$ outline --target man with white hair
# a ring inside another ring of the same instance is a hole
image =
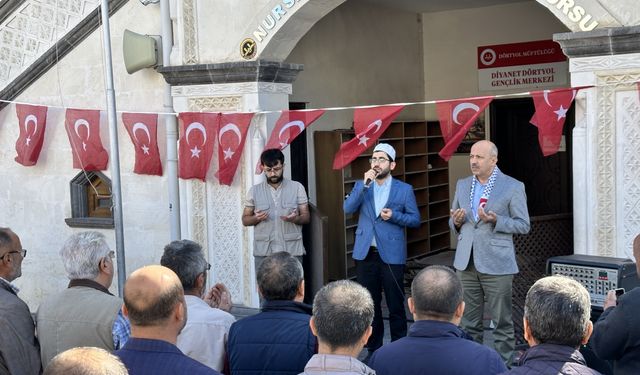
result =
[[[44,371],[43,375],[130,375],[121,360],[116,356],[103,349],[94,347],[79,347],[70,349],[55,356]]]
[[[36,319],[38,335],[40,341],[42,365],[46,367],[53,357],[62,352],[71,348],[85,346],[99,347],[111,351],[118,349],[123,346],[130,334],[129,322],[122,314],[121,308],[123,303],[121,299],[111,294],[108,289],[111,286],[114,274],[114,252],[110,250],[104,236],[100,232],[88,231],[72,235],[65,243],[60,253],[67,275],[70,280],[67,289],[44,300],[38,310]]]

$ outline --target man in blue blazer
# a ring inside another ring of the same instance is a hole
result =
[[[391,172],[396,166],[395,160],[396,152],[390,144],[380,143],[375,147],[371,160],[371,169],[366,172],[362,181],[357,181],[352,191],[343,204],[345,214],[360,213],[353,252],[353,258],[356,264],[356,273],[358,282],[368,289],[374,301],[373,332],[366,346],[371,353],[383,345],[384,330],[381,308],[381,294],[383,289],[389,311],[389,318],[392,341],[406,336],[407,329],[404,305],[404,269],[406,257],[405,227],[417,227],[421,222],[412,186],[391,177]]]
[[[457,182],[449,223],[451,228],[458,234],[458,241],[454,264],[463,285],[466,307],[462,321],[462,328],[478,342],[483,343],[483,314],[485,298],[495,327],[493,335],[496,349],[507,365],[510,360],[515,346],[515,338],[511,312],[512,308],[512,282],[514,274],[518,273],[513,242],[513,234],[525,234],[529,232],[530,226],[524,184],[502,173],[497,166],[498,154],[497,147],[492,142],[484,140],[475,143],[471,148],[470,163],[472,175]]]

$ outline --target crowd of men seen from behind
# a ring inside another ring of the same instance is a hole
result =
[[[18,290],[12,282],[21,276],[22,261],[26,255],[18,235],[8,228],[0,228],[0,374],[22,375],[55,374],[461,374],[600,374],[585,361],[581,352],[588,343],[591,354],[605,362],[610,362],[614,374],[640,374],[640,325],[633,324],[640,311],[640,291],[633,289],[617,299],[614,292],[608,295],[604,312],[595,324],[590,320],[591,305],[588,292],[582,285],[570,278],[559,276],[544,277],[535,282],[527,293],[524,312],[524,337],[530,346],[515,363],[506,363],[494,349],[475,341],[459,327],[465,308],[462,282],[454,270],[445,266],[427,266],[414,277],[407,302],[413,321],[406,336],[384,344],[361,362],[372,331],[374,302],[369,291],[355,281],[343,280],[330,282],[315,294],[312,307],[304,303],[304,274],[300,261],[285,251],[264,257],[257,270],[257,285],[262,301],[260,313],[237,320],[228,312],[232,310],[231,295],[222,283],[206,289],[209,265],[199,244],[190,240],[173,241],[166,246],[159,265],[145,266],[131,273],[124,286],[123,301],[109,292],[114,274],[114,255],[102,234],[90,231],[71,235],[60,252],[69,280],[68,288],[43,300],[33,320],[28,307],[18,296]],[[640,234],[633,242],[634,256],[640,260]]]

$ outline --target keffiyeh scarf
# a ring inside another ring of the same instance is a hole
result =
[[[489,178],[487,183],[484,187],[480,200],[479,206],[484,208],[494,187],[497,174],[500,172],[498,166],[495,166],[492,173]],[[474,193],[475,189],[476,183],[480,183],[475,175],[472,180],[469,199],[470,203],[471,212],[473,212]],[[478,219],[477,210],[475,216],[476,222]]]

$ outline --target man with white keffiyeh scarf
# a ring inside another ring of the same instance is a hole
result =
[[[463,329],[472,336],[475,341],[483,343],[483,328],[484,304],[485,298],[492,320],[495,325],[494,335],[495,348],[508,366],[511,359],[515,344],[514,328],[512,318],[512,283],[514,274],[518,273],[513,241],[513,234],[525,234],[529,232],[530,225],[524,184],[502,173],[497,166],[498,149],[492,142],[484,140],[476,143],[472,146],[470,156],[470,166],[473,175],[458,181],[451,211],[450,226],[458,235],[458,241],[454,263],[464,288],[464,299],[466,306],[461,324]]]

